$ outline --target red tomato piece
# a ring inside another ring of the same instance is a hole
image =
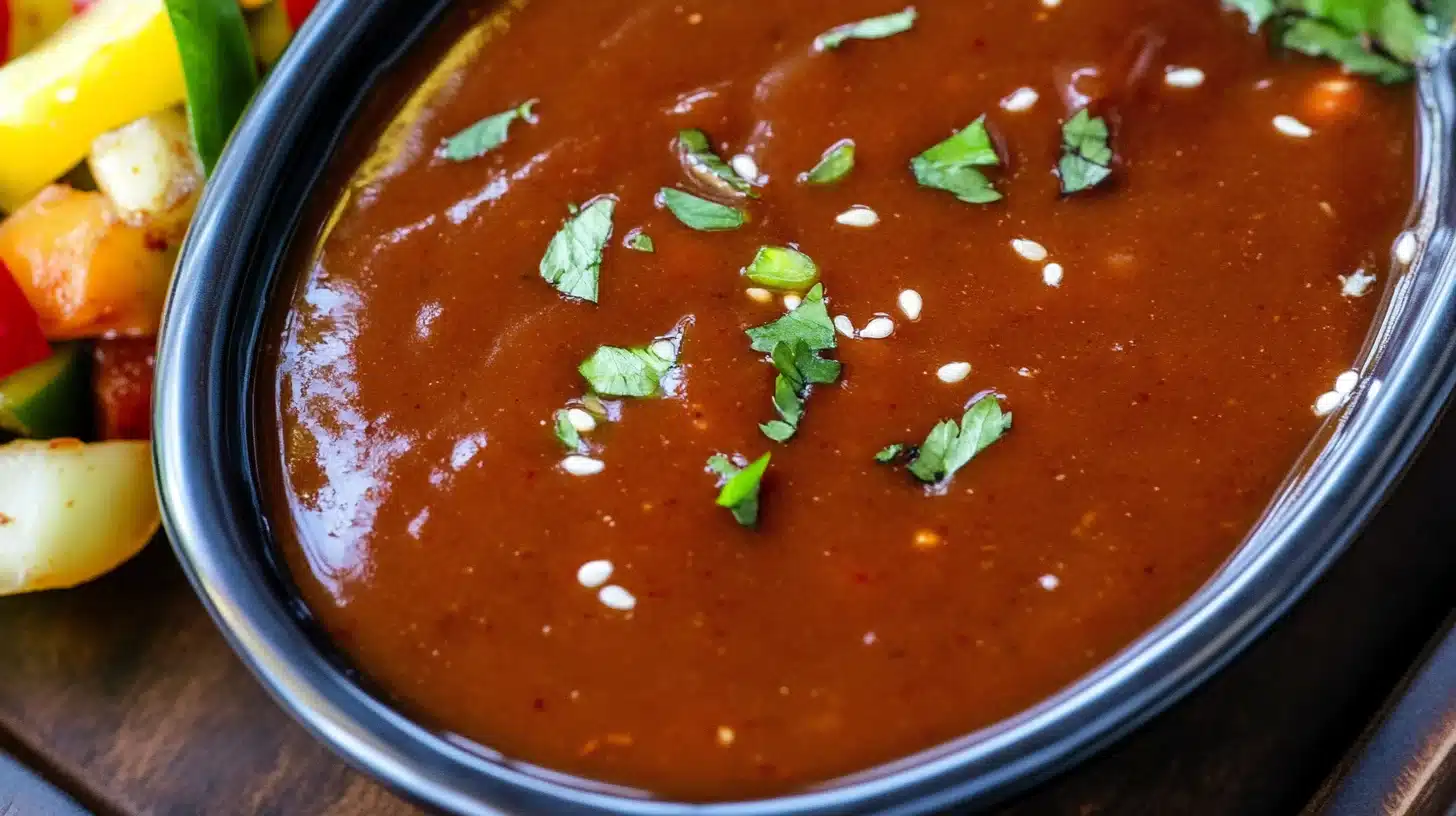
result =
[[[9,60],[11,45],[12,11],[10,7],[10,0],[0,0],[0,66]]]
[[[155,364],[155,338],[121,338],[98,340],[94,348],[93,386],[97,435],[100,440],[146,440],[150,438],[151,393]]]
[[[291,28],[296,32],[316,6],[319,0],[282,0]]]
[[[43,333],[38,315],[5,265],[0,261],[0,377],[5,377],[19,370],[44,360],[50,356],[50,348]]]

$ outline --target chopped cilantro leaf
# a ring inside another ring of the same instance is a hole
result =
[[[702,130],[687,129],[679,132],[676,144],[683,167],[693,178],[711,189],[729,195],[756,197],[749,181],[744,179],[727,163],[722,160],[713,150],[709,138]]]
[[[596,303],[602,255],[611,234],[615,199],[603,196],[596,199],[570,216],[551,241],[540,264],[540,275],[564,295]]]
[[[715,502],[720,506],[729,509],[740,525],[747,527],[755,527],[758,516],[761,481],[771,459],[771,453],[765,453],[762,457],[741,469],[723,454],[716,454],[708,460],[707,469],[726,479]]]
[[[581,451],[584,446],[579,433],[569,418],[569,413],[567,409],[560,409],[554,413],[554,431],[557,438],[567,450],[575,453]]]
[[[891,464],[898,460],[902,455],[907,452],[907,446],[900,443],[894,443],[877,452],[874,458],[877,463],[884,464]]]
[[[770,354],[779,343],[793,344],[803,341],[812,352],[835,348],[836,344],[835,331],[824,301],[822,284],[817,284],[806,293],[798,307],[772,323],[763,326],[750,328],[746,332],[752,342],[752,349]]]
[[[824,152],[819,161],[811,170],[800,176],[800,181],[811,184],[826,185],[835,183],[846,177],[854,167],[856,147],[854,140],[845,139],[837,142]]]
[[[750,280],[761,286],[776,289],[799,291],[811,286],[818,280],[818,267],[810,257],[792,248],[765,246],[759,249],[751,263],[743,271]]]
[[[959,424],[954,420],[946,420],[939,423],[931,431],[908,466],[909,472],[922,482],[936,484],[949,480],[956,472],[987,447],[997,441],[1012,426],[1012,414],[1003,412],[995,396],[986,396],[975,403],[964,414]]]
[[[1325,56],[1338,60],[1351,73],[1371,76],[1383,83],[1389,84],[1406,81],[1413,77],[1413,68],[1367,49],[1359,37],[1346,34],[1331,24],[1308,18],[1293,20],[1283,31],[1279,41],[1284,47],[1310,56]]]
[[[816,384],[827,384],[835,382],[841,373],[841,364],[836,361],[823,359],[802,340],[794,343],[780,342],[773,347],[771,358],[779,373],[775,381],[774,405],[780,419],[760,425],[761,431],[773,441],[785,442],[795,434],[802,418],[810,386]]]
[[[504,143],[508,136],[510,126],[518,119],[535,122],[531,109],[539,100],[532,99],[513,109],[487,117],[447,139],[442,150],[443,157],[451,161],[460,162],[480,157]]]
[[[1251,33],[1256,32],[1275,12],[1275,0],[1224,0],[1227,6],[1242,12],[1248,17]]]
[[[885,38],[908,31],[912,28],[917,18],[917,13],[914,7],[907,7],[902,11],[845,24],[835,27],[815,38],[814,47],[816,51],[822,51],[836,49],[848,40],[855,39],[869,40]]]
[[[742,210],[707,200],[674,188],[663,188],[660,192],[664,203],[679,221],[695,230],[704,231],[717,231],[738,229],[746,222],[746,215]]]
[[[1113,153],[1108,143],[1109,133],[1105,120],[1100,117],[1092,117],[1084,107],[1078,111],[1062,125],[1063,143],[1063,155],[1058,164],[1058,174],[1063,195],[1068,195],[1089,189],[1103,182],[1111,176],[1110,166]]]
[[[983,173],[975,168],[983,166],[999,166],[1000,160],[990,140],[983,115],[960,131],[914,158],[911,163],[912,172],[921,186],[950,192],[963,202],[980,204],[993,202],[1003,198]]]
[[[667,355],[663,353],[670,341],[658,341],[647,347],[629,348],[601,346],[578,368],[597,396],[656,397],[662,390],[662,379],[676,364],[676,354]]]
[[[1408,0],[1225,0],[1248,17],[1252,32],[1270,22],[1274,41],[1280,46],[1312,56],[1325,56],[1339,61],[1348,72],[1371,76],[1384,83],[1406,81],[1414,76],[1414,66],[1432,54],[1440,40],[1439,32],[1449,31],[1451,17],[1456,5],[1448,1],[1413,3]]]
[[[627,234],[624,244],[627,248],[646,253],[655,253],[655,245],[651,237],[639,229],[634,229]]]

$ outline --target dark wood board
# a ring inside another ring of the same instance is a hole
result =
[[[340,763],[277,709],[235,658],[203,612],[166,547],[154,546],[134,563],[84,590],[0,600],[0,746],[92,810],[104,813],[191,816],[195,814],[410,814],[415,810]],[[1199,692],[1101,756],[1001,809],[1003,816],[1294,814],[1311,797],[1456,603],[1456,421],[1447,422],[1365,536],[1276,628]]]

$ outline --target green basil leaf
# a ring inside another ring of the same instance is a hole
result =
[[[1000,159],[991,142],[983,115],[960,131],[914,158],[911,163],[912,172],[921,186],[950,192],[963,202],[981,204],[1001,200],[1001,195],[977,167],[1000,165]]]
[[[762,479],[771,459],[771,452],[764,455],[746,467],[740,469],[725,456],[719,453],[708,460],[708,468],[726,479],[716,500],[717,505],[730,510],[740,525],[751,528],[756,525],[759,512],[759,499]]]
[[[800,181],[811,184],[824,185],[836,183],[849,175],[855,164],[856,146],[854,140],[844,139],[836,143],[826,150],[817,164],[808,172],[800,176]]]
[[[803,343],[812,351],[836,348],[836,334],[824,300],[822,284],[816,284],[805,296],[797,308],[773,322],[764,326],[751,328],[746,331],[752,342],[752,349],[770,354],[778,343]]]
[[[709,188],[730,196],[742,196],[757,197],[749,180],[745,180],[713,151],[709,138],[703,131],[694,129],[680,130],[676,143],[681,163],[690,176]]]
[[[533,122],[532,108],[539,100],[532,99],[513,109],[487,117],[445,140],[442,152],[443,157],[451,161],[460,162],[478,158],[501,145],[507,140],[510,126],[518,119]]]
[[[660,340],[647,347],[626,348],[602,345],[578,369],[596,395],[644,398],[659,396],[663,390],[663,377],[676,366],[676,351],[671,349],[671,340]]]
[[[1062,124],[1063,144],[1063,155],[1058,164],[1058,174],[1062,193],[1068,195],[1092,188],[1111,177],[1110,166],[1113,154],[1109,144],[1109,131],[1103,118],[1091,116],[1084,107]]]
[[[760,286],[776,289],[802,291],[818,281],[819,272],[817,266],[809,256],[791,248],[766,246],[760,248],[751,263],[743,271],[749,279]]]
[[[550,242],[539,266],[540,275],[561,293],[593,303],[597,302],[600,271],[603,253],[612,231],[612,218],[616,202],[612,197],[597,198],[571,215]]]
[[[646,253],[655,253],[655,245],[653,240],[650,236],[638,229],[634,229],[626,235],[625,244],[626,247],[633,250]]]
[[[907,469],[920,481],[933,484],[946,481],[977,455],[1002,437],[1012,427],[1012,414],[1003,412],[995,396],[986,396],[975,403],[964,414],[959,424],[952,420],[945,420],[935,425]]]
[[[584,446],[579,433],[570,421],[568,409],[556,410],[554,417],[554,431],[557,438],[568,451],[575,452],[580,452]]]
[[[703,231],[718,231],[738,229],[747,221],[746,214],[742,210],[707,200],[674,188],[662,188],[660,193],[666,206],[680,222],[696,230]]]
[[[206,174],[212,173],[234,128],[244,112],[258,83],[257,68],[246,23],[237,3],[223,0],[166,0],[165,4],[179,51],[186,90],[188,116],[193,141]]]
[[[850,39],[870,40],[885,38],[908,31],[912,28],[917,18],[917,13],[914,7],[908,7],[902,11],[845,24],[836,27],[816,37],[814,44],[815,51],[834,50]]]

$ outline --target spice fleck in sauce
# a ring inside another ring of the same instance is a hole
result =
[[[1086,0],[1063,3],[921,0],[909,31],[818,50],[814,39],[837,25],[899,10],[881,0],[710,3],[693,0],[533,0],[494,15],[476,2],[475,27],[369,157],[379,131],[362,132],[348,161],[363,163],[287,300],[266,393],[278,424],[263,440],[288,561],[311,609],[364,673],[412,716],[534,764],[681,797],[712,800],[772,794],[869,767],[970,732],[1033,704],[1106,660],[1190,596],[1236,548],[1321,420],[1356,384],[1350,374],[1411,194],[1413,92],[1344,76],[1336,64],[1277,54],[1216,1]],[[757,284],[741,274],[762,246],[796,248],[817,266],[843,372],[809,391],[796,433],[784,444],[768,440],[776,369],[744,336],[810,295]],[[988,392],[1015,418],[1010,430],[936,487],[874,457],[890,443],[914,444]],[[661,187],[697,192],[673,145],[681,129],[702,129],[720,160],[753,186],[741,228],[693,231],[661,205]],[[595,304],[562,296],[537,270],[570,207],[616,197]],[[917,184],[909,162],[982,115],[1001,165],[979,167],[1003,199],[978,205]],[[668,396],[592,401],[577,367],[601,346],[644,347],[673,333]],[[1088,102],[1111,128],[1112,176],[1092,189],[1060,196],[1061,124]],[[752,461],[770,451],[755,530],[715,503],[722,480],[704,465],[717,452]],[[531,101],[499,145],[468,161],[446,159],[438,145],[477,121]],[[840,140],[854,140],[854,169],[831,185],[799,181]],[[571,451],[556,437],[557,413],[582,442]]]

